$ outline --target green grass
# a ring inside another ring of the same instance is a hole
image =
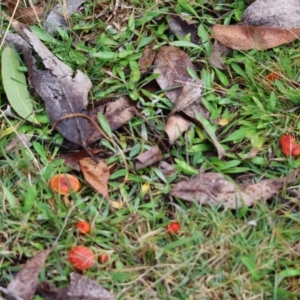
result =
[[[108,14],[101,18],[94,17],[104,9],[109,9],[110,1],[98,3],[87,1],[82,12],[73,14],[69,30],[60,30],[57,37],[51,37],[35,23],[31,28],[51,51],[74,69],[80,69],[90,76],[93,86],[89,98],[91,107],[105,97],[128,95],[146,108],[141,113],[147,116],[149,124],[137,116],[115,133],[113,138],[121,145],[129,166],[129,179],[122,185],[126,170],[118,149],[107,140],[100,141],[98,145],[106,162],[111,168],[109,186],[111,199],[123,203],[122,209],[114,209],[85,183],[82,175],[72,170],[59,158],[60,148],[50,142],[61,143],[62,137],[51,128],[42,101],[36,96],[34,106],[42,126],[38,128],[18,118],[3,114],[8,105],[2,85],[0,88],[0,285],[7,285],[24,263],[38,251],[52,245],[59,233],[72,204],[77,204],[69,218],[58,245],[50,255],[40,276],[40,280],[48,280],[58,286],[65,286],[72,268],[67,261],[67,253],[73,245],[86,245],[98,254],[104,251],[111,255],[109,262],[103,265],[98,264],[84,273],[123,299],[300,299],[299,238],[300,240],[298,202],[293,198],[286,206],[280,197],[268,202],[235,211],[183,202],[167,196],[172,184],[189,176],[189,167],[201,171],[221,172],[235,178],[243,173],[251,174],[256,179],[282,177],[300,165],[300,159],[286,158],[281,152],[278,141],[283,133],[293,134],[300,142],[300,123],[298,111],[293,109],[300,104],[299,92],[295,84],[299,85],[299,42],[264,51],[233,52],[224,59],[229,70],[219,72],[208,63],[212,45],[208,41],[201,46],[201,50],[186,47],[182,48],[191,58],[204,85],[203,103],[211,113],[211,122],[216,128],[216,134],[226,150],[226,158],[220,161],[204,130],[193,125],[164,155],[165,159],[176,167],[176,174],[166,179],[155,165],[135,172],[133,158],[158,142],[148,124],[158,133],[162,134],[168,112],[166,103],[159,103],[164,109],[162,114],[156,114],[157,107],[147,100],[142,91],[144,85],[152,80],[152,75],[139,76],[137,65],[146,45],[154,39],[158,47],[178,39],[168,30],[167,17],[173,13],[188,13],[199,22],[198,31],[204,42],[208,40],[212,23],[229,24],[240,20],[245,7],[244,1],[181,1],[175,2],[130,1],[108,21],[118,32],[106,30]],[[68,200],[53,193],[49,187],[49,180],[54,174],[70,172],[80,177],[84,188]],[[5,153],[4,149],[15,136],[22,133],[34,136],[33,145]],[[90,235],[80,236],[76,233],[75,224],[81,218],[94,224]],[[165,232],[165,227],[172,219],[180,222],[182,227],[179,235],[171,236]],[[266,76],[272,72],[279,72],[283,77],[275,82],[266,81]],[[217,126],[215,122],[223,118],[230,120],[227,126]],[[257,152],[253,158],[248,154],[254,148]],[[299,190],[299,182],[295,182],[294,188]],[[281,197],[288,197],[283,190]],[[3,28],[8,25],[2,20]],[[255,220],[256,226],[250,224]]]

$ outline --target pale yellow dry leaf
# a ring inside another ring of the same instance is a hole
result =
[[[110,174],[109,169],[106,164],[102,161],[100,159],[98,163],[96,163],[91,157],[87,157],[82,159],[79,161],[80,168],[83,174],[85,179],[90,186],[97,192],[106,198],[108,198],[108,188],[107,184],[109,179]]]

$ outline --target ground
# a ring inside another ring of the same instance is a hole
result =
[[[119,10],[113,11],[114,3],[86,1],[81,9],[70,17],[68,29],[61,29],[55,38],[47,35],[38,20],[31,25],[32,29],[52,52],[74,69],[79,69],[88,75],[93,85],[89,98],[90,107],[106,97],[115,98],[127,94],[135,101],[144,100],[142,113],[147,119],[136,116],[114,133],[114,139],[121,146],[128,164],[129,178],[124,182],[126,168],[117,148],[105,138],[96,145],[111,171],[109,182],[110,198],[123,204],[122,208],[112,208],[111,204],[86,184],[82,174],[65,165],[61,155],[65,150],[58,146],[64,140],[51,126],[42,100],[30,89],[38,119],[41,123],[41,128],[7,113],[8,103],[3,88],[0,84],[1,105],[0,134],[0,284],[6,286],[25,262],[39,251],[53,245],[73,204],[77,205],[70,215],[58,244],[50,255],[40,276],[40,280],[48,280],[59,287],[68,284],[68,275],[73,269],[67,259],[68,251],[75,245],[85,245],[98,254],[105,253],[111,257],[108,262],[96,265],[83,273],[123,299],[296,299],[300,297],[299,240],[300,236],[298,202],[287,194],[285,189],[277,196],[267,202],[260,202],[252,207],[244,207],[234,210],[185,202],[169,196],[171,185],[197,172],[216,172],[228,175],[235,179],[243,174],[255,182],[265,178],[281,178],[299,166],[300,160],[283,154],[279,146],[279,139],[284,134],[300,135],[300,124],[298,115],[299,91],[299,41],[264,51],[252,50],[245,52],[233,51],[224,58],[227,70],[221,71],[211,66],[209,60],[212,44],[210,28],[214,24],[234,24],[240,20],[246,5],[243,1],[191,1],[179,0],[175,2],[121,1]],[[214,148],[203,129],[194,125],[163,153],[164,159],[175,166],[176,173],[169,177],[164,177],[156,165],[135,171],[133,158],[157,143],[150,126],[163,136],[163,128],[169,111],[164,103],[159,103],[163,113],[156,114],[158,106],[143,98],[143,86],[151,80],[151,75],[145,75],[135,82],[130,76],[151,37],[158,48],[177,39],[168,26],[167,17],[184,13],[190,15],[196,24],[203,43],[200,48],[182,47],[196,67],[196,75],[203,81],[204,91],[202,101],[211,114],[210,121],[216,125],[221,119],[229,124],[217,128],[216,135],[226,150],[226,157],[220,161]],[[67,198],[54,193],[49,186],[49,180],[54,174],[67,172],[77,175],[83,184],[81,191]],[[32,145],[5,153],[5,148],[17,133],[33,135]],[[105,59],[93,57],[93,53],[116,51],[121,47],[134,52],[130,56]],[[92,223],[92,232],[87,235],[79,235],[75,227],[80,218]],[[169,234],[164,228],[172,221],[180,222],[181,228],[178,234]],[[281,74],[280,80],[268,80],[267,76],[274,71]],[[2,28],[8,28],[8,21],[2,20]],[[295,182],[294,189],[299,188],[299,182]]]

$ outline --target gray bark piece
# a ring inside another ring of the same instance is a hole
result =
[[[241,24],[245,24],[255,26],[261,26],[275,28],[296,28],[300,27],[300,0],[257,0],[253,3],[246,9],[242,19]]]

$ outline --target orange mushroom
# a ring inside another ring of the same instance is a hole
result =
[[[90,268],[94,265],[95,261],[95,256],[93,252],[88,248],[84,246],[74,246],[69,252],[68,259],[71,265],[75,268],[79,270],[85,270]]]
[[[81,189],[81,185],[77,177],[74,176],[69,174],[59,174],[52,177],[52,178],[50,182],[50,186],[54,192],[64,195],[68,195],[72,192],[76,192],[80,190]]]
[[[283,135],[280,140],[280,143],[282,151],[286,156],[292,156],[290,155],[296,156],[300,155],[300,145],[299,145],[295,142],[295,138],[291,135]]]

